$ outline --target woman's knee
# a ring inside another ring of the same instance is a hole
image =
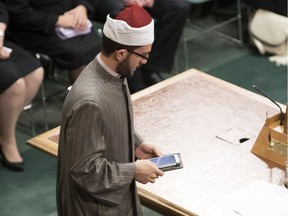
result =
[[[7,90],[6,92],[12,96],[15,97],[21,96],[26,94],[26,85],[25,80],[24,78],[20,78],[14,82]]]
[[[24,77],[25,80],[28,85],[32,83],[33,83],[34,86],[38,86],[42,83],[44,75],[44,69],[41,67],[38,68],[30,73]]]
[[[39,84],[41,84],[43,80],[44,74],[44,69],[41,67],[38,68],[32,72],[34,76],[33,75],[35,82],[37,82]]]

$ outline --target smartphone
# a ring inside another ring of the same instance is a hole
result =
[[[179,154],[175,153],[171,154],[165,155],[164,156],[156,157],[150,159],[152,162],[156,164],[159,169],[164,168],[171,167],[175,166],[173,167],[180,165],[181,161],[180,162]]]

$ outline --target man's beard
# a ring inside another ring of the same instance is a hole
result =
[[[134,73],[134,71],[132,71],[132,70],[129,63],[128,58],[124,60],[120,63],[119,64],[116,69],[116,72],[122,76],[126,78],[130,78],[133,77]]]

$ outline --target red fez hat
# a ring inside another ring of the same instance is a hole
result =
[[[146,10],[139,6],[131,4],[133,5],[130,5],[124,6],[115,18],[115,19],[124,21],[130,26],[134,28],[138,28],[146,26],[150,24],[152,19],[150,15]]]
[[[105,36],[116,42],[124,45],[135,46],[141,46],[145,45],[152,44],[154,40],[154,22],[150,15],[145,9],[139,6],[135,5],[128,5],[123,7],[119,13],[113,18],[108,14],[107,19],[104,25],[103,32]]]

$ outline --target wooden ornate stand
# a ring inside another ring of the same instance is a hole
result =
[[[251,152],[259,157],[267,163],[270,168],[277,167],[281,169],[285,170],[286,168],[285,162],[287,161],[287,138],[288,140],[287,133],[287,109],[286,113],[278,114],[269,118],[267,117],[266,121],[262,129],[259,134],[257,139],[251,151]],[[280,123],[284,118],[284,124],[281,125]]]

